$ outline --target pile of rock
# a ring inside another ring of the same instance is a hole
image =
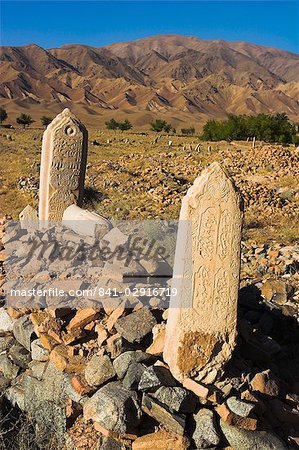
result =
[[[247,277],[242,282],[239,306],[238,344],[234,356],[223,377],[215,383],[205,385],[189,378],[182,384],[175,380],[163,358],[166,319],[169,311],[158,304],[154,309],[144,308],[138,298],[129,308],[122,302],[99,309],[93,307],[76,310],[70,307],[31,309],[0,308],[0,388],[12,406],[34,418],[40,441],[54,429],[58,440],[58,447],[68,449],[90,448],[139,450],[148,449],[221,449],[229,445],[236,450],[258,448],[271,450],[293,448],[298,445],[299,391],[296,375],[299,371],[298,351],[299,333],[290,308],[287,315],[285,307],[290,298],[294,303],[294,292],[283,278],[269,279],[262,283],[262,278],[251,280]],[[243,256],[243,264],[251,263],[261,254],[270,263],[274,249],[251,246]],[[287,253],[282,246],[276,258],[279,262]],[[292,249],[291,260],[296,255]]]
[[[299,403],[299,387],[295,380],[299,364],[296,348],[298,344],[298,329],[278,316],[275,310],[269,313],[263,301],[244,288],[241,292],[239,343],[234,360],[229,366],[225,377],[213,384],[203,385],[189,378],[181,384],[173,378],[162,356],[167,311],[142,308],[136,311],[116,310],[106,313],[90,309],[75,311],[58,309],[34,312],[0,308],[1,353],[0,357],[1,389],[12,404],[35,418],[47,422],[50,416],[62,442],[67,438],[67,448],[80,448],[80,438],[75,434],[79,426],[85,431],[92,423],[97,433],[92,435],[95,443],[100,441],[110,445],[102,448],[151,449],[224,448],[228,443],[237,450],[246,448],[285,449],[298,443]]]

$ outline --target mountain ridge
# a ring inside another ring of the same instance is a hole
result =
[[[87,46],[83,44],[67,44],[57,48],[45,49],[35,44],[16,47],[1,47],[0,54],[2,83],[0,89],[1,104],[14,116],[18,112],[28,111],[37,117],[42,113],[55,114],[65,107],[70,107],[91,122],[97,114],[102,123],[113,111],[116,118],[128,116],[141,127],[155,116],[171,118],[175,126],[193,121],[202,123],[209,118],[224,118],[228,113],[247,114],[286,112],[293,120],[299,115],[299,55],[282,50],[241,41],[203,40],[192,36],[174,35],[159,35],[132,41],[112,44],[104,47]]]

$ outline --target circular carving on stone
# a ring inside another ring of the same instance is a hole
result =
[[[67,126],[66,126],[65,130],[65,134],[71,137],[75,136],[76,132],[76,131],[75,127],[74,127],[70,125],[69,125]]]

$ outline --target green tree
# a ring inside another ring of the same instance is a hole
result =
[[[7,118],[8,116],[6,110],[4,108],[0,107],[0,121],[1,125],[3,121],[4,122]]]
[[[150,123],[152,132],[153,131],[158,132],[166,131],[164,132],[168,133],[172,130],[172,126],[165,121],[160,119],[156,119],[156,120]]]
[[[17,123],[23,125],[24,129],[27,125],[28,126],[34,122],[34,121],[31,116],[26,114],[22,113],[16,120]]]
[[[118,123],[118,127],[121,131],[125,131],[128,130],[132,128],[132,125],[130,121],[126,119],[124,122],[122,122]]]
[[[181,133],[184,135],[193,135],[195,133],[195,129],[194,127],[190,127],[188,128],[183,128],[181,129]]]
[[[294,136],[296,133],[296,127],[289,121],[288,116],[284,113],[279,113],[275,115],[259,114],[255,116],[238,115],[229,114],[227,120],[222,121],[210,120],[204,125],[203,132],[201,136],[203,140],[219,141],[220,140],[243,140],[254,137],[259,140],[263,140],[269,142],[290,143],[294,141]]]
[[[52,122],[53,118],[46,116],[42,116],[40,119],[43,126],[46,127]]]
[[[110,120],[105,122],[106,128],[109,130],[116,130],[119,126],[118,122],[114,119],[113,118],[111,119]]]

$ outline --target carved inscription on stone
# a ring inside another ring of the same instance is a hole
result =
[[[218,163],[212,163],[194,183],[183,200],[180,217],[180,221],[191,221],[192,233],[192,267],[191,272],[192,288],[190,292],[189,307],[184,306],[189,302],[183,297],[187,294],[181,289],[184,283],[179,274],[185,274],[184,258],[180,257],[181,265],[176,260],[173,282],[178,291],[176,298],[172,298],[171,302],[166,330],[166,340],[164,356],[175,376],[179,379],[189,376],[195,375],[203,379],[213,372],[216,377],[221,371],[222,367],[229,357],[234,346],[236,334],[237,302],[240,264],[240,250],[242,215],[239,196],[232,182]],[[176,255],[183,253],[179,248],[182,244],[178,237]]]
[[[48,127],[44,134],[43,140],[40,179],[39,220],[61,220],[65,209],[72,204],[76,204],[81,206],[83,197],[87,152],[87,132],[85,128],[77,118],[67,109],[66,109],[54,119]]]

